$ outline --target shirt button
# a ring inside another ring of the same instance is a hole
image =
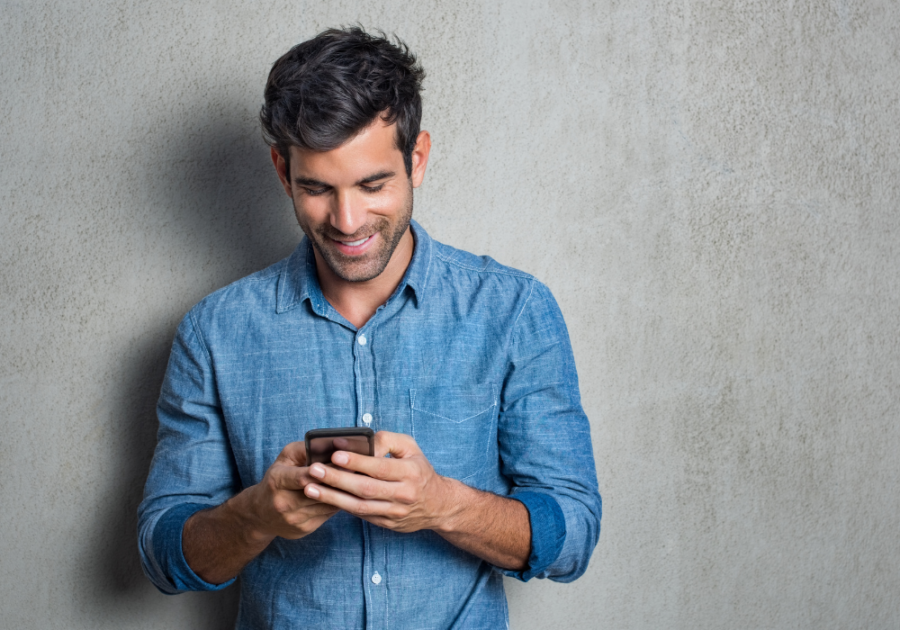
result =
[[[371,579],[373,583],[377,585],[381,583],[382,579],[382,578],[378,572],[376,572],[372,575]]]
[[[367,340],[366,336],[363,334],[358,336],[358,343],[361,345],[365,346],[367,344]]]
[[[373,417],[370,413],[365,413],[362,417],[363,422],[367,425],[370,425],[372,421]]]

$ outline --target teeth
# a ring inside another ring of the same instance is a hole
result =
[[[368,237],[355,241],[347,242],[342,243],[348,246],[352,246],[354,247],[360,245],[370,238]]]

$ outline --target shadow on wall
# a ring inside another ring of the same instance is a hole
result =
[[[233,627],[239,593],[234,586],[217,593],[181,595],[176,601],[159,596],[142,573],[136,549],[136,513],[156,442],[155,407],[175,328],[187,309],[211,291],[289,255],[301,236],[287,198],[277,181],[257,125],[237,112],[211,120],[199,119],[185,124],[194,132],[172,134],[171,151],[145,175],[151,183],[146,207],[135,211],[158,213],[150,221],[156,231],[148,239],[159,239],[168,255],[157,256],[149,267],[160,287],[152,293],[171,305],[152,330],[133,331],[136,338],[122,354],[118,382],[110,384],[116,390],[110,425],[120,432],[114,438],[117,459],[111,463],[118,476],[97,517],[96,538],[87,545],[83,601],[90,602],[84,612],[90,623],[115,619],[123,621],[160,613],[160,621],[175,618],[193,628]],[[146,251],[154,251],[154,243],[149,243]]]

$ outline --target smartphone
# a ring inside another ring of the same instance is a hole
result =
[[[307,457],[307,466],[316,463],[331,463],[331,455],[338,450],[352,452],[365,455],[374,456],[374,432],[371,428],[359,427],[347,427],[345,428],[330,428],[314,429],[307,432],[305,438]]]

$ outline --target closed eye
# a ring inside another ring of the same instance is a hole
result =
[[[376,193],[382,190],[384,186],[384,182],[380,184],[375,186],[369,186],[365,185],[361,186],[362,190],[368,193]]]

